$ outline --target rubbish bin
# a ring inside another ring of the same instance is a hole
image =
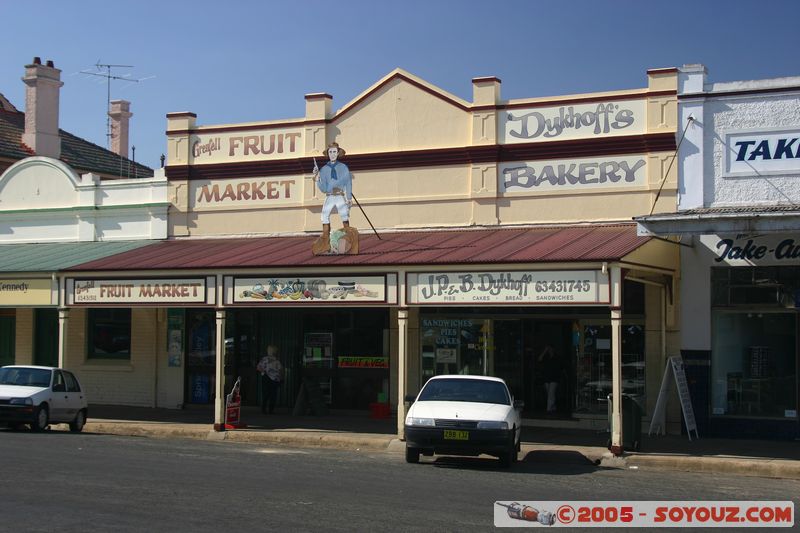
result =
[[[641,408],[632,395],[624,393],[621,396],[622,400],[621,411],[622,419],[623,441],[622,445],[623,450],[634,451],[640,451],[641,447],[642,429],[641,419],[643,414]],[[608,423],[609,433],[611,433],[612,427],[612,405],[613,395],[609,393],[608,398]],[[609,450],[611,447],[611,438],[608,439],[607,446]]]

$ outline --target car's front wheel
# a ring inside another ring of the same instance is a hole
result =
[[[518,449],[517,444],[515,441],[515,437],[516,431],[512,430],[511,434],[511,438],[508,447],[505,452],[501,453],[499,457],[500,463],[503,468],[509,468],[513,463],[517,462],[518,458]]]
[[[36,408],[34,413],[34,417],[31,426],[32,431],[36,432],[40,432],[46,430],[49,424],[49,411],[47,405],[41,405]]]
[[[81,432],[86,422],[86,415],[85,411],[81,410],[76,415],[75,419],[69,423],[69,428],[71,432],[76,433]]]
[[[405,455],[407,463],[418,463],[420,456],[420,450],[417,448],[410,447],[406,445]]]

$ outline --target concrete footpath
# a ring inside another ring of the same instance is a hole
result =
[[[207,408],[178,410],[137,408],[114,406],[90,406],[90,417],[84,431],[89,433],[164,438],[184,438],[298,447],[322,447],[365,451],[404,452],[404,442],[397,437],[395,418],[376,420],[361,414],[335,414],[323,417],[305,416],[298,417],[285,413],[262,415],[257,409],[243,408],[242,421],[248,424],[247,428],[221,432],[213,431],[213,412]],[[588,430],[524,427],[520,461],[579,462],[600,468],[641,469],[661,469],[777,478],[800,479],[800,441],[743,440],[735,439],[697,439],[690,441],[684,436],[643,436],[641,450],[615,458],[605,447],[609,433]]]

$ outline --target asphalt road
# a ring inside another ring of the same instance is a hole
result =
[[[0,431],[0,532],[167,531],[485,531],[493,529],[493,502],[512,500],[792,500],[800,509],[800,481],[685,473],[597,468],[576,455],[542,452],[532,453],[509,471],[500,468],[491,458],[422,458],[420,465],[406,465],[402,454],[316,449],[267,448],[258,445],[190,440],[170,440],[56,432],[40,433]]]

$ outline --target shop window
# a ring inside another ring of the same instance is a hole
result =
[[[463,319],[436,317],[422,317],[421,322],[420,337],[422,356],[422,375],[424,380],[434,375],[449,374],[462,374],[481,375],[486,373],[485,365],[487,361],[484,356],[488,335],[488,320],[480,319]]]
[[[712,314],[712,415],[720,416],[797,418],[797,369],[796,365],[797,317],[796,312],[779,312],[753,309],[745,311],[715,310]]]
[[[607,397],[612,391],[612,378],[611,327],[608,322],[595,324],[583,322],[582,327],[582,348],[579,352],[576,368],[576,383],[577,399],[576,412],[606,414],[608,406]],[[631,395],[641,407],[646,405],[645,372],[645,333],[643,324],[624,322],[622,329],[622,392]]]
[[[130,359],[131,353],[131,309],[89,309],[88,316],[88,359]]]

